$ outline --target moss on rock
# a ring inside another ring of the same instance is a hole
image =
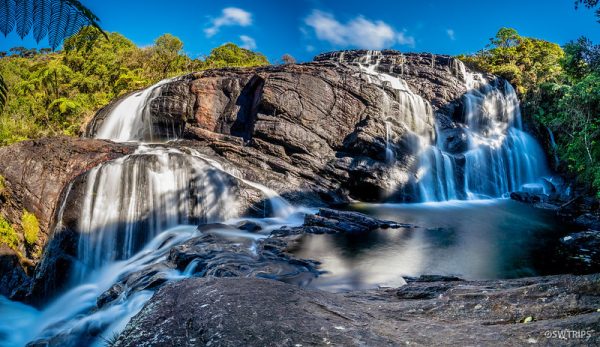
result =
[[[39,233],[40,231],[39,222],[36,216],[32,213],[24,209],[22,217],[21,224],[23,228],[24,236],[26,243],[31,246],[37,242]]]
[[[12,250],[18,251],[19,242],[19,238],[17,233],[11,224],[2,216],[0,216],[0,243],[4,243],[8,245]]]

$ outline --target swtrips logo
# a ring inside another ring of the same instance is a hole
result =
[[[587,340],[593,336],[594,330],[577,330],[563,329],[561,330],[546,330],[543,334],[545,338],[552,339],[558,339],[565,340],[576,339],[580,339]]]

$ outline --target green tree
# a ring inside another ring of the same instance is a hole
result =
[[[227,43],[212,50],[210,54],[205,61],[206,68],[237,67],[247,67],[269,65],[267,58],[263,55],[240,47],[232,43]]]
[[[464,55],[458,58],[475,68],[496,74],[508,80],[514,85],[522,97],[530,91],[534,92],[541,83],[552,82],[560,78],[562,70],[561,62],[565,54],[559,45],[542,40],[519,36],[516,30],[509,28],[501,28],[491,40],[487,47],[473,55],[468,56]]]
[[[190,59],[183,54],[183,42],[178,38],[170,34],[164,34],[155,40],[154,46],[151,47],[148,51],[149,57],[148,61],[150,66],[150,71],[155,71],[157,78],[163,79],[173,74],[184,70]]]

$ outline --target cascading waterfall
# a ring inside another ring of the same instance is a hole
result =
[[[129,258],[151,239],[164,230],[180,225],[196,225],[202,223],[228,220],[237,216],[238,208],[234,190],[234,178],[223,171],[216,168],[201,157],[189,155],[175,149],[155,148],[140,146],[135,153],[92,169],[88,174],[87,189],[80,216],[79,228],[81,235],[79,243],[79,257],[84,266],[79,275],[80,279],[91,269],[96,269],[112,261]]]
[[[84,344],[102,346],[106,338],[123,329],[128,320],[141,309],[153,292],[145,290],[96,310],[96,299],[122,277],[136,273],[150,264],[158,264],[166,258],[172,247],[200,234],[196,226],[203,223],[236,221],[240,210],[239,189],[241,183],[262,192],[274,216],[265,228],[266,232],[284,225],[295,225],[303,221],[295,213],[302,210],[294,208],[274,191],[262,185],[243,179],[235,169],[225,168],[218,162],[190,148],[150,145],[146,143],[176,139],[178,132],[173,128],[166,138],[160,138],[153,133],[152,114],[150,105],[160,94],[162,86],[173,80],[164,80],[152,86],[123,98],[106,116],[95,137],[121,142],[134,142],[140,144],[134,153],[102,164],[90,170],[86,175],[84,198],[79,210],[77,260],[67,291],[41,312],[21,304],[6,301],[0,296],[0,313],[19,312],[24,319],[0,323],[0,336],[11,337],[6,343],[0,342],[0,346],[20,346],[33,339],[47,339],[62,335],[74,336],[68,342],[72,345]],[[166,278],[181,278],[189,276],[190,272],[166,269]],[[69,188],[59,213],[60,217],[73,189]],[[90,341],[89,330],[95,331]],[[254,240],[265,236],[254,235]]]
[[[416,175],[416,186],[420,201],[436,201],[501,197],[512,191],[519,190],[525,185],[537,184],[538,180],[547,173],[544,153],[535,139],[522,130],[522,122],[518,97],[512,86],[506,80],[496,79],[489,82],[484,75],[469,72],[461,61],[455,60],[454,67],[463,81],[467,92],[462,96],[464,130],[467,136],[468,149],[464,154],[456,155],[445,152],[438,126],[434,120],[432,108],[428,102],[411,91],[406,81],[394,74],[377,71],[383,56],[379,51],[368,51],[365,55],[356,61],[361,71],[367,75],[368,82],[382,85],[387,84],[396,91],[399,108],[398,115],[390,114],[389,107],[381,107],[389,113],[384,115],[386,130],[386,163],[392,151],[390,143],[391,123],[401,124],[416,136],[413,146],[420,163]],[[431,67],[435,68],[434,61],[436,56],[432,55]],[[384,106],[388,96],[384,92],[383,101]]]
[[[465,122],[467,126],[465,129],[468,136],[469,149],[465,154],[464,181],[464,193],[467,198],[498,197],[519,189],[524,185],[534,183],[547,173],[544,153],[535,139],[522,130],[522,121],[518,97],[513,87],[507,81],[496,79],[488,82],[483,75],[466,72],[464,65],[460,63],[463,68],[467,92],[463,97]]]

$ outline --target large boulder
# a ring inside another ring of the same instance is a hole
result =
[[[201,346],[302,346],[325,345],[357,346],[440,345],[476,345],[495,346],[499,341],[508,346],[521,346],[527,344],[560,345],[566,330],[578,333],[568,341],[583,345],[597,345],[600,340],[596,330],[600,322],[599,304],[600,278],[596,275],[586,276],[559,276],[513,280],[481,281],[432,281],[428,279],[412,281],[399,289],[375,290],[337,294],[303,288],[270,280],[239,278],[189,279],[167,285],[160,289],[136,316],[130,322],[115,342],[114,346],[174,346],[178,345]]]
[[[413,93],[407,96],[387,83],[377,83],[360,67],[368,51],[349,51],[318,55],[313,63],[252,68],[211,70],[190,74],[162,84],[154,89],[149,109],[155,134],[175,132],[166,137],[191,140],[185,144],[201,151],[223,157],[237,167],[246,178],[267,185],[294,202],[316,205],[346,202],[353,198],[365,201],[377,201],[389,198],[405,201],[417,200],[416,191],[408,186],[414,184],[420,149],[415,144],[423,137],[434,143],[434,116],[447,120],[444,126],[453,129],[462,116],[462,96],[466,91],[463,65],[452,57],[427,54],[402,54],[396,51],[382,51],[377,71],[404,78]],[[411,107],[407,106],[407,100],[414,100],[413,94],[430,102],[433,108],[430,118],[417,120],[409,117]],[[88,127],[86,136],[94,136],[110,111],[124,99],[119,99],[98,113]],[[448,134],[449,150],[457,153],[465,150],[465,138],[457,134]],[[394,163],[393,174],[389,164],[390,154]]]

